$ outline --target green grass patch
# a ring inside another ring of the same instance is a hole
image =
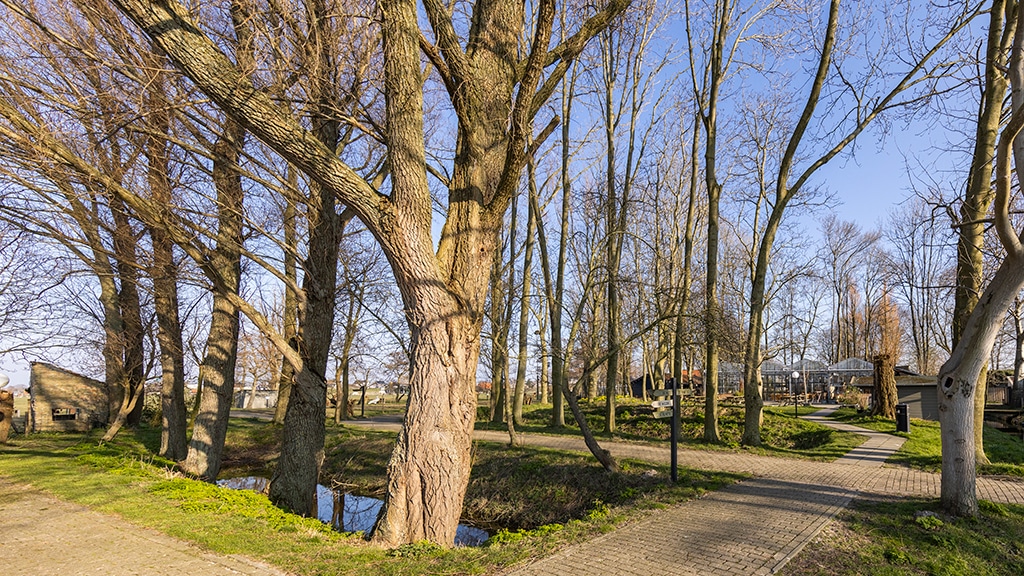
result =
[[[125,429],[114,442],[97,446],[98,434],[40,434],[16,437],[10,445],[0,446],[0,476],[186,540],[214,552],[245,555],[302,575],[478,574],[492,572],[594,536],[655,509],[686,500],[741,478],[731,474],[682,470],[677,484],[668,481],[669,467],[624,460],[619,474],[608,474],[587,456],[540,449],[511,449],[498,444],[478,443],[474,448],[474,468],[465,505],[465,518],[469,523],[489,530],[496,536],[483,547],[446,549],[423,543],[387,550],[372,546],[356,534],[339,534],[320,522],[281,511],[259,493],[231,490],[182,477],[170,463],[153,455],[154,430],[145,428],[137,432]],[[393,434],[328,426],[323,481],[362,495],[380,495],[385,467],[395,439]],[[277,455],[281,427],[253,420],[233,419],[228,436],[224,477],[268,473]],[[0,482],[0,499],[11,489]]]
[[[831,524],[790,563],[780,573],[786,576],[827,575],[831,576],[874,575],[1012,576],[1024,573],[1024,507],[981,502],[981,512],[977,518],[953,519],[942,515],[938,502],[934,500],[908,499],[880,501],[856,501]]]
[[[938,473],[941,469],[941,443],[940,424],[935,421],[911,419],[910,433],[896,433],[894,420],[870,416],[852,409],[839,409],[831,416],[838,420],[869,429],[889,433],[907,438],[903,446],[887,462]],[[978,475],[1006,475],[1024,477],[1024,441],[1014,435],[1003,432],[990,427],[985,427],[984,432],[985,451],[992,464],[978,466]]]
[[[743,433],[744,413],[742,405],[727,402],[720,405],[719,424],[721,443],[708,443],[703,439],[704,417],[703,405],[691,398],[681,409],[679,442],[683,448],[707,450],[744,450],[760,454],[828,461],[841,457],[865,441],[863,436],[834,430],[822,425],[794,417],[794,407],[772,407],[763,410],[762,447],[741,447],[740,442]],[[580,406],[591,429],[599,439],[655,443],[666,446],[670,438],[670,420],[653,418],[654,409],[639,399],[620,399],[616,411],[616,433],[605,434],[605,405],[602,397],[592,401],[580,400]],[[570,413],[566,412],[566,425],[563,429],[550,426],[551,405],[524,406],[522,425],[517,430],[529,433],[578,435],[579,430]],[[486,417],[486,410],[482,407],[478,412],[477,429],[505,430],[505,424],[490,422]],[[806,415],[819,410],[809,406],[800,406],[799,415]]]

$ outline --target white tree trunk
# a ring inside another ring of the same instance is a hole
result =
[[[976,464],[974,444],[974,396],[977,392],[979,378],[987,360],[1006,313],[1014,298],[1024,287],[1024,258],[1007,256],[968,319],[961,338],[948,361],[941,367],[938,378],[938,390],[942,448],[942,475],[941,496],[943,505],[950,513],[960,516],[974,516],[978,509],[976,490]]]

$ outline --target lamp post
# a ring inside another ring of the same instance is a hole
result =
[[[791,387],[793,395],[794,403],[794,416],[798,418],[798,406],[799,406],[797,390],[797,382],[799,381],[800,375],[799,371],[794,370],[791,374]]]

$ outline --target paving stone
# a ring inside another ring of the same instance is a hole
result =
[[[214,554],[158,532],[131,524],[115,517],[102,514],[81,506],[56,499],[43,493],[0,477],[0,564],[5,574],[25,576],[51,574],[66,576],[241,576],[283,576],[285,572],[243,557]]]
[[[679,466],[751,474],[751,478],[677,506],[654,512],[640,520],[525,566],[510,567],[505,574],[519,576],[706,576],[771,575],[787,563],[853,498],[865,496],[939,497],[940,475],[884,465],[884,460],[902,444],[902,438],[826,420],[820,413],[807,418],[869,437],[863,445],[831,463],[761,456],[739,452],[679,450]],[[0,478],[0,557],[6,574],[211,576],[230,575],[280,576],[286,573],[245,558],[212,554],[168,536],[48,496]],[[978,478],[978,497],[1002,503],[1024,504],[1024,483],[991,478]],[[616,457],[666,463],[670,460],[669,448],[619,442],[601,442]],[[527,445],[586,452],[581,438],[529,434],[521,436]],[[474,437],[481,441],[508,442],[507,433],[479,430]],[[357,422],[350,423],[381,429],[399,430],[400,422]]]

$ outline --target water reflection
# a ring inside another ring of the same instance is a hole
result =
[[[317,499],[318,519],[333,526],[337,530],[347,532],[368,531],[373,525],[383,502],[379,499],[332,491],[327,487],[317,484]],[[217,481],[218,485],[229,488],[251,490],[258,492],[266,492],[270,480],[260,477],[242,477]],[[478,546],[488,539],[488,533],[481,529],[459,524],[456,531],[455,546]]]

